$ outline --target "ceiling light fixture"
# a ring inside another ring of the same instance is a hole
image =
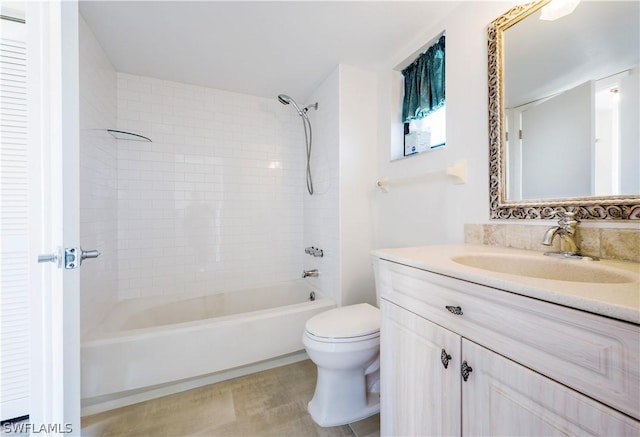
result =
[[[621,102],[620,101],[620,91],[618,87],[614,87],[609,90],[609,91],[611,94],[611,98],[612,102],[617,103]]]
[[[549,4],[545,5],[542,9],[540,19],[542,20],[551,21],[556,20],[564,16],[571,14],[579,4],[580,0],[552,0]]]

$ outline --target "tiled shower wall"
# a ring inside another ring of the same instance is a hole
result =
[[[102,318],[104,311],[113,305],[117,299],[117,278],[118,274],[117,245],[117,155],[116,140],[107,133],[106,129],[116,127],[117,94],[116,89],[116,72],[84,20],[80,18],[80,72],[80,207],[80,237],[84,249],[98,249],[101,253],[100,259],[84,262],[80,271],[81,291],[81,328],[83,332],[91,328],[92,323]]]
[[[118,140],[118,285],[119,299],[180,292],[206,293],[226,291],[297,278],[302,268],[303,227],[304,151],[302,126],[297,113],[274,99],[261,98],[118,72],[118,128],[149,137],[153,142]]]
[[[304,202],[304,246],[314,246],[322,249],[325,255],[321,258],[304,255],[304,269],[319,269],[319,276],[308,280],[340,304],[341,300],[340,268],[341,264],[339,206],[339,89],[340,81],[339,70],[337,67],[314,92],[308,101],[301,103],[305,105],[318,102],[318,110],[311,110],[309,114],[313,131],[311,168],[315,195],[309,196],[305,189]]]

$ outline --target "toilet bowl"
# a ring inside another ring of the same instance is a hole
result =
[[[318,368],[317,381],[314,395],[308,406],[308,411],[315,422],[319,425],[325,427],[348,424],[363,419],[379,412],[379,339],[380,319],[379,310],[368,304],[358,304],[338,308],[318,314],[307,321],[303,338],[303,343],[310,358]]]

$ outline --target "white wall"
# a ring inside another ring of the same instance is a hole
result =
[[[624,77],[621,81],[620,92],[622,96],[620,104],[620,152],[619,156],[620,162],[620,194],[628,195],[640,192],[640,177],[638,169],[640,168],[640,128],[638,124],[640,117],[640,68],[634,68],[628,77]]]
[[[100,258],[83,264],[81,271],[81,332],[86,332],[117,299],[117,152],[115,139],[106,132],[106,128],[115,128],[117,104],[116,95],[116,72],[84,20],[81,16],[79,21],[80,115],[80,237],[84,249],[98,249],[101,253]]]
[[[615,167],[613,160],[614,156],[613,145],[613,131],[615,126],[612,108],[598,109],[596,107],[595,129],[597,140],[594,149],[593,166],[594,164],[594,195],[599,196],[611,195],[614,191],[614,179],[613,172]]]
[[[299,277],[302,267],[304,154],[302,126],[296,112],[280,104],[276,98],[267,99],[118,72],[118,128],[150,137],[153,143],[118,140],[118,225],[119,298],[174,293],[207,293],[240,289]]]
[[[374,124],[377,114],[377,78],[374,73],[344,65],[340,65],[340,122],[339,169],[340,191],[340,234],[341,256],[340,271],[342,296],[341,303],[345,305],[363,302],[375,304],[375,287],[369,253],[373,246],[373,190],[376,174],[376,153],[377,131]]]
[[[427,183],[393,187],[388,194],[374,192],[375,214],[375,247],[385,247],[464,242],[464,223],[488,222],[489,218],[488,169],[487,25],[511,7],[512,2],[467,2],[441,22],[426,27],[423,35],[418,35],[413,43],[404,48],[399,48],[397,57],[388,61],[386,69],[381,69],[378,75],[378,94],[379,98],[377,166],[379,176],[387,176],[391,179],[418,176],[433,172]],[[392,102],[393,76],[390,71],[444,29],[447,35],[446,56],[447,142],[446,148],[396,161],[389,162],[391,133],[389,128],[396,114]],[[445,169],[461,158],[468,161],[468,179],[465,185],[453,185],[444,175]]]

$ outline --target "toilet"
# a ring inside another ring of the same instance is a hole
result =
[[[379,356],[380,334],[380,314],[377,307],[363,303],[333,309],[316,315],[306,322],[303,343],[310,358],[317,366],[317,381],[314,395],[308,406],[308,411],[315,422],[322,427],[338,426],[361,420],[379,412]]]

